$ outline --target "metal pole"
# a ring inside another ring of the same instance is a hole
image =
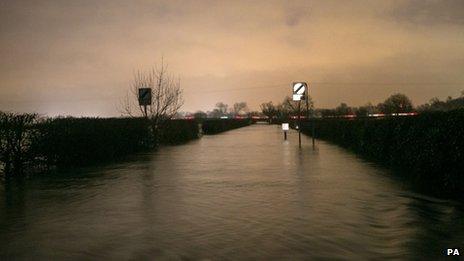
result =
[[[146,118],[148,118],[147,111],[147,105],[144,105],[144,114]]]
[[[298,103],[298,130],[299,144],[299,148],[301,148],[301,99]]]
[[[306,98],[306,113],[307,111],[306,116],[307,121],[309,121],[309,99],[308,101],[309,96],[307,93]]]
[[[287,133],[288,132],[284,131],[284,140],[287,140]]]
[[[313,117],[312,122],[312,144],[314,150],[315,147],[315,120]]]
[[[311,122],[312,128],[312,142],[313,150],[315,147],[315,121],[313,117]],[[307,117],[307,121],[309,124],[309,90],[307,90],[306,99],[306,103]]]

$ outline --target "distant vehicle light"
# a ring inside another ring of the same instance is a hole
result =
[[[372,117],[383,117],[386,115],[384,114],[370,114],[367,116]]]

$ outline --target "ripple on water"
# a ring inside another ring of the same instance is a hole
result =
[[[258,125],[204,138],[198,141],[179,146],[162,148],[154,153],[135,156],[129,161],[104,167],[87,168],[73,174],[29,180],[20,187],[5,187],[0,192],[0,258],[31,259],[140,259],[173,260],[198,259],[225,260],[246,260],[359,259],[432,259],[441,257],[443,248],[464,243],[464,213],[460,203],[433,198],[409,191],[385,169],[361,159],[341,148],[318,140],[317,150],[312,150],[308,139],[303,136],[303,150],[296,147],[297,135],[291,130],[288,142],[283,142],[280,129],[274,126]]]

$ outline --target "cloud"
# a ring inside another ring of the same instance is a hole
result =
[[[403,22],[407,22],[418,25],[430,26],[437,25],[455,24],[462,25],[464,24],[464,1],[460,0],[412,0],[410,1],[405,1],[393,9],[390,14],[396,19]]]
[[[306,3],[290,2],[285,14],[285,24],[290,27],[293,27],[299,25],[301,20],[307,19],[309,18],[310,12],[310,6],[308,2]]]
[[[278,101],[288,94],[285,83],[295,79],[329,83],[342,82],[346,84],[318,86],[314,94],[317,105],[323,107],[335,106],[341,101],[358,106],[368,100],[381,100],[392,91],[406,91],[418,104],[434,96],[456,95],[464,87],[445,85],[372,86],[349,84],[364,82],[417,82],[425,79],[429,82],[463,82],[462,65],[464,54],[463,16],[461,1],[334,1],[283,1],[279,0],[261,1],[119,1],[20,1],[1,1],[0,11],[0,110],[33,110],[69,113],[83,112],[93,115],[115,115],[117,111],[114,105],[130,83],[134,70],[151,68],[163,55],[174,74],[181,76],[185,92],[185,110],[209,109],[219,100],[229,103],[240,100],[248,101],[255,109],[260,102],[271,100]],[[229,92],[225,91],[203,93],[202,90],[214,88],[233,89],[250,86],[282,84],[282,88],[273,87],[263,92],[256,89]],[[60,106],[65,99],[67,106]]]

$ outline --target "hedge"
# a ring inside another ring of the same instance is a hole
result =
[[[304,134],[311,135],[312,124],[314,123],[316,138],[326,140],[337,144],[361,154],[368,158],[397,169],[402,170],[416,182],[438,192],[453,194],[464,198],[464,109],[446,112],[428,112],[412,117],[365,118],[357,119],[319,119],[306,123],[301,127]]]

